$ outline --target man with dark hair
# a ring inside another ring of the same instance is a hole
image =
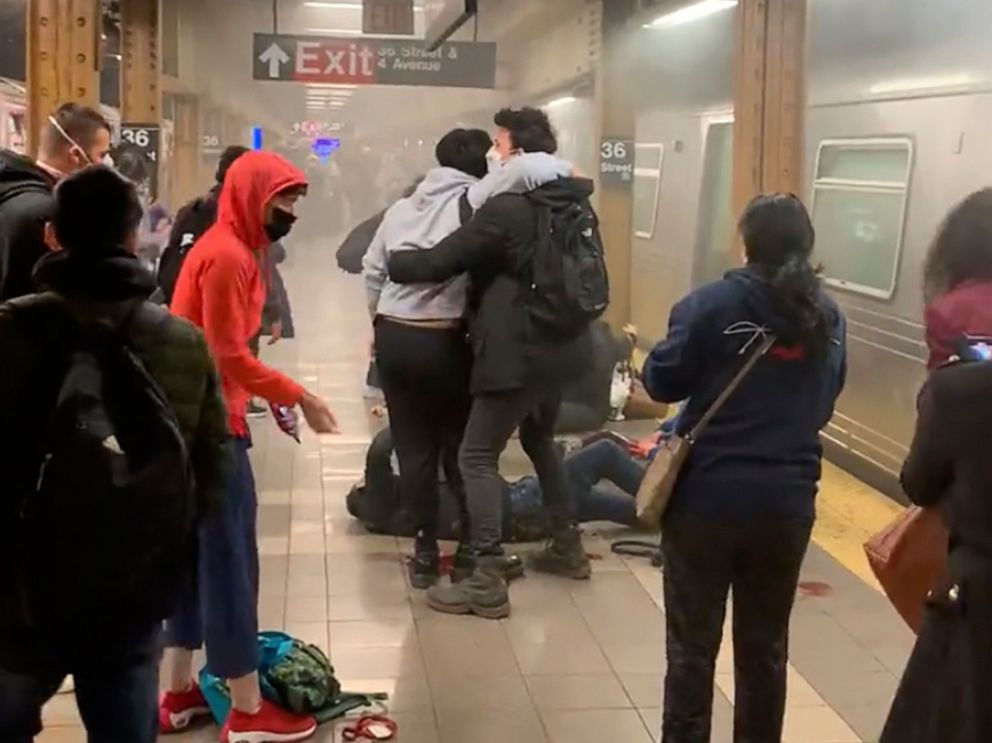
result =
[[[68,103],[59,107],[42,128],[39,153],[36,161],[9,150],[0,151],[0,302],[33,292],[31,274],[35,264],[49,249],[44,240],[44,225],[51,217],[53,189],[56,183],[67,175],[89,164],[102,162],[111,149],[111,127],[96,110],[73,103]]]
[[[195,521],[219,501],[228,459],[229,440],[219,378],[202,334],[189,323],[146,301],[155,283],[134,255],[142,209],[133,185],[106,166],[91,166],[65,178],[55,189],[48,238],[60,250],[48,253],[36,264],[35,279],[44,293],[0,306],[0,343],[5,355],[0,370],[0,425],[11,434],[3,446],[4,488],[0,510],[0,741],[30,741],[41,732],[41,710],[69,673],[74,675],[79,710],[90,740],[150,743],[156,739],[158,675],[162,613],[138,611],[106,565],[123,564],[141,588],[168,612],[176,594],[163,572],[146,575],[158,555],[171,555],[181,563],[180,581],[194,561]],[[113,433],[93,449],[80,449],[76,439],[64,436],[67,404],[93,376],[136,382],[171,412],[155,421],[144,406],[140,418],[134,411],[133,385],[109,384],[84,403],[94,414],[86,419],[99,441],[110,424]],[[140,480],[131,479],[143,465],[143,435],[163,425],[182,434],[196,487],[191,493],[180,468]],[[188,555],[174,548],[160,502],[171,501],[178,489],[188,501],[181,507],[193,518],[183,526]],[[122,346],[137,358],[157,389],[144,376],[126,377],[111,363]],[[131,489],[107,492],[97,475],[106,456],[106,467]],[[70,467],[81,456],[93,467]],[[160,481],[172,478],[179,484],[162,486]]]
[[[402,498],[409,512],[416,517],[417,542],[410,566],[411,585],[426,589],[439,579],[438,515],[438,466],[442,461],[453,489],[464,507],[464,494],[456,457],[470,406],[471,351],[465,342],[467,278],[457,276],[437,285],[409,286],[390,282],[385,268],[389,254],[415,246],[427,251],[473,216],[473,206],[495,193],[528,190],[570,172],[571,166],[547,155],[536,154],[518,158],[514,166],[488,176],[487,154],[492,140],[486,131],[458,129],[448,132],[435,147],[438,167],[432,168],[412,195],[389,208],[363,262],[369,306],[375,329],[375,352],[400,464]],[[456,574],[471,574],[474,564],[467,532],[455,559]],[[507,561],[508,574],[520,575],[522,564]]]
[[[494,145],[499,155],[500,161],[505,162],[513,155],[522,152],[542,152],[554,154],[558,149],[557,139],[547,114],[542,110],[530,107],[525,107],[520,109],[503,108],[495,115],[494,122],[497,128],[494,137]]]
[[[553,214],[566,212],[588,215],[590,238],[595,238],[595,219],[588,202],[594,186],[587,178],[568,177],[555,180],[525,194],[504,193],[487,200],[472,220],[429,250],[405,250],[393,252],[388,263],[389,279],[399,284],[446,281],[465,272],[470,279],[469,332],[474,352],[471,387],[473,402],[460,451],[460,468],[466,489],[473,550],[477,556],[476,569],[469,578],[451,586],[434,586],[427,594],[428,605],[436,611],[501,619],[509,614],[510,606],[504,568],[506,559],[501,544],[503,518],[499,459],[514,431],[519,429],[521,443],[534,465],[551,522],[552,541],[530,564],[535,569],[584,580],[592,574],[575,521],[575,508],[553,437],[563,386],[584,374],[592,354],[589,328],[563,337],[548,331],[533,320],[528,307],[539,248],[548,248]],[[524,153],[552,153],[557,149],[555,135],[545,114],[535,109],[499,112],[490,159],[498,164],[497,172],[506,171]]]

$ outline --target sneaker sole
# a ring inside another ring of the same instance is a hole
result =
[[[482,618],[496,620],[506,618],[510,616],[510,601],[494,606],[452,605],[434,602],[428,594],[427,601],[428,607],[437,612],[452,615],[466,616],[467,615],[474,615]]]
[[[305,732],[289,733],[281,734],[270,732],[259,731],[229,732],[225,743],[290,743],[304,740],[313,736],[317,729],[317,725],[315,724]]]
[[[184,732],[188,729],[197,718],[210,715],[210,709],[207,707],[196,707],[177,712],[169,712],[169,719],[170,729],[166,730],[160,730],[160,734],[166,735]]]

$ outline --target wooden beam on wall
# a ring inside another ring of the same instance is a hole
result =
[[[159,0],[121,0],[121,113],[123,122],[160,125],[162,100],[160,58],[160,9]]]
[[[737,9],[736,31],[733,206],[735,215],[740,214],[747,202],[759,193],[780,191],[801,193],[803,189],[804,134],[806,102],[806,0],[742,0]]]
[[[28,151],[33,157],[37,154],[41,130],[50,115],[63,103],[72,102],[98,108],[100,101],[99,68],[99,54],[102,19],[99,0],[28,0],[26,24],[27,35],[26,54],[28,105]]]

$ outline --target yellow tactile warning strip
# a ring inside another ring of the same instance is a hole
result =
[[[878,584],[867,563],[863,549],[864,542],[896,517],[903,507],[850,474],[825,460],[817,506],[817,518],[813,534],[813,541],[847,569],[878,590]]]

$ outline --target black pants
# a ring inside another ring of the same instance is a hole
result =
[[[541,385],[494,393],[475,395],[460,454],[460,465],[466,488],[473,546],[482,554],[497,553],[501,550],[504,482],[499,475],[499,459],[514,431],[519,427],[521,444],[533,464],[540,482],[544,504],[550,515],[552,532],[575,524],[574,500],[566,481],[560,453],[553,440],[554,428],[560,406],[560,392],[548,386]]]
[[[706,743],[710,742],[715,662],[721,642],[728,591],[733,588],[733,632],[735,675],[734,743],[780,743],[785,709],[789,622],[802,563],[810,538],[812,523],[807,520],[764,520],[752,524],[692,518],[674,515],[665,522],[662,541],[664,593],[666,612],[668,669],[666,674],[662,743]]]
[[[438,531],[439,495],[438,480],[439,464],[443,466],[446,479],[459,501],[463,524],[467,523],[464,486],[458,465],[458,454],[471,402],[469,387],[472,357],[463,328],[446,329],[417,327],[379,317],[375,324],[376,357],[400,470],[400,493],[405,510],[414,518],[417,534],[426,540],[437,540]]]

